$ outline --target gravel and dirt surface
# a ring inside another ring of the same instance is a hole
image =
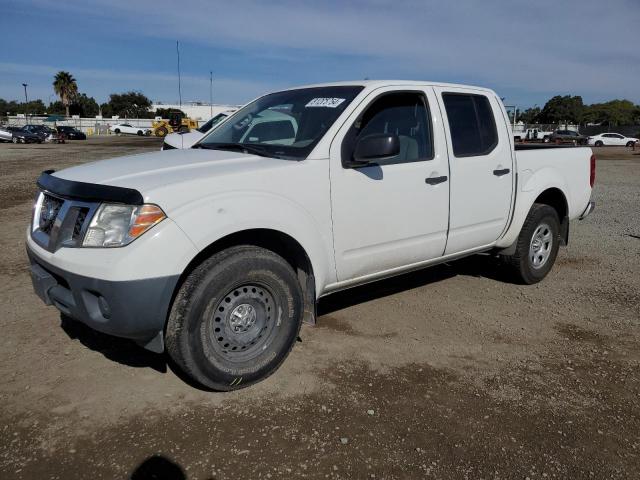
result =
[[[490,257],[478,256],[333,295],[321,301],[318,326],[302,326],[301,339],[281,369],[266,381],[251,388],[224,394],[203,391],[184,381],[160,355],[151,354],[128,342],[99,334],[76,324],[62,324],[56,309],[44,306],[32,292],[23,240],[30,213],[35,179],[42,169],[58,169],[91,160],[158,149],[161,143],[153,138],[108,137],[63,145],[0,145],[0,329],[0,479],[184,479],[375,478],[382,479],[455,478],[465,479],[640,478],[640,156],[624,148],[598,148],[597,209],[588,219],[572,226],[570,246],[561,250],[557,264],[546,281],[534,286],[511,285]]]

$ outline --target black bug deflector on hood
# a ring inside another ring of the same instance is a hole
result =
[[[42,172],[36,183],[41,189],[62,197],[73,198],[89,202],[108,202],[123,203],[131,205],[142,205],[144,201],[143,197],[139,191],[134,189],[122,187],[81,182],[64,179],[51,175],[55,170],[49,170]]]

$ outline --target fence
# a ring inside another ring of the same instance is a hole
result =
[[[120,123],[126,123],[135,127],[139,127],[145,129],[151,129],[154,119],[110,119],[88,118],[66,118],[52,122],[47,120],[47,116],[27,116],[21,115],[19,116],[13,116],[5,117],[7,125],[23,126],[27,124],[37,125],[38,124],[44,124],[50,126],[71,126],[89,135],[99,134],[100,135],[110,134],[109,130],[109,126]]]

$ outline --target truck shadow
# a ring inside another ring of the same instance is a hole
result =
[[[326,315],[339,310],[377,299],[383,298],[392,295],[449,279],[460,275],[491,279],[496,281],[512,283],[509,273],[493,256],[478,254],[452,262],[437,265],[387,279],[377,281],[332,294],[322,298],[318,305],[318,316]]]
[[[73,320],[61,314],[61,327],[70,339],[77,340],[86,347],[100,353],[110,360],[129,366],[139,368],[151,368],[162,373],[167,373],[167,362],[165,356],[151,352],[139,346],[132,341],[127,339],[112,336],[96,331],[81,323]]]
[[[490,255],[476,255],[453,262],[427,268],[395,277],[370,283],[332,294],[321,299],[318,305],[318,316],[326,315],[345,308],[449,279],[461,275],[490,278],[499,281],[509,281],[508,272]],[[94,330],[61,314],[61,327],[70,339],[77,340],[86,347],[100,353],[109,360],[128,366],[138,368],[151,368],[161,373],[166,373],[168,369],[192,387],[205,391],[211,391],[196,383],[180,371],[166,355],[150,352],[130,340],[108,335]]]

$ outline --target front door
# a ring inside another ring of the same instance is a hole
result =
[[[409,88],[400,92],[395,88],[375,90],[361,103],[341,128],[332,143],[330,165],[332,213],[334,233],[334,246],[338,281],[346,281],[425,261],[442,255],[446,244],[449,207],[449,172],[442,122],[432,89]],[[393,134],[399,136],[400,154],[361,168],[346,168],[341,160],[352,156],[358,140],[372,134]]]

